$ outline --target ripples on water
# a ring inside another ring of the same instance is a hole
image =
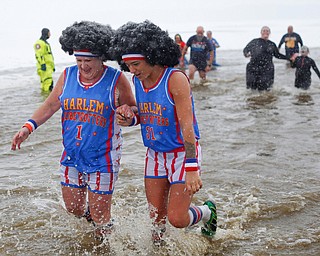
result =
[[[109,243],[95,244],[90,225],[67,214],[62,203],[57,169],[61,150],[60,113],[56,113],[46,124],[40,127],[22,147],[20,151],[10,152],[10,141],[14,133],[43,101],[46,96],[39,93],[38,79],[32,67],[17,71],[0,72],[1,89],[0,154],[1,161],[0,186],[0,255],[247,255],[318,255],[320,251],[319,205],[320,199],[319,184],[319,122],[320,83],[314,73],[310,91],[302,91],[294,88],[294,71],[283,61],[275,60],[276,72],[274,89],[267,93],[257,93],[245,89],[245,67],[247,60],[243,58],[240,51],[220,51],[218,57],[221,67],[209,73],[207,86],[197,86],[193,88],[197,116],[200,127],[203,152],[203,177],[204,187],[194,198],[194,204],[201,204],[209,197],[217,201],[219,230],[212,242],[200,236],[199,226],[189,230],[180,230],[169,227],[165,246],[159,249],[153,247],[150,240],[150,226],[143,184],[143,168],[145,148],[141,145],[139,128],[124,128],[125,140],[121,175],[114,195],[112,213],[116,221],[116,230],[111,236]],[[319,49],[311,49],[311,55],[320,67]],[[58,66],[62,71],[63,65]]]

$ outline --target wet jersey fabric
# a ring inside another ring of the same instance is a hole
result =
[[[61,160],[61,165],[74,167],[80,172],[90,173],[98,171],[103,172],[113,172],[113,165],[119,164],[121,155],[122,136],[120,127],[116,122],[115,110],[116,108],[115,90],[117,82],[121,72],[110,67],[106,67],[103,76],[94,84],[90,86],[86,86],[82,85],[79,79],[79,71],[77,66],[73,66],[65,69],[65,81],[62,94],[60,98],[62,113],[62,132],[64,149]]]
[[[190,37],[187,42],[186,45],[191,48],[190,54],[190,58],[189,63],[194,65],[198,70],[202,70],[204,71],[207,65],[207,54],[211,51],[213,50],[213,46],[205,36],[200,39],[199,39],[197,35],[193,35],[195,36]]]
[[[244,48],[243,52],[245,56],[249,55],[251,56],[250,61],[247,65],[246,70],[246,78],[247,88],[262,90],[267,90],[271,88],[274,81],[274,70],[273,57],[281,59],[286,59],[286,56],[280,53],[277,47],[273,42],[269,40],[265,40],[261,38],[257,38],[248,43],[248,45]]]
[[[137,77],[133,77],[133,82],[135,86],[136,98],[140,120],[142,138],[145,146],[159,152],[169,152],[184,146],[184,141],[181,129],[177,115],[174,101],[172,96],[169,91],[169,85],[168,81],[171,75],[175,72],[182,72],[177,69],[171,68],[166,68],[160,79],[158,81],[153,87],[148,89],[144,88],[143,84]],[[197,140],[200,139],[199,131],[195,115],[193,99],[192,101],[194,121],[193,125],[195,134]]]
[[[299,34],[298,34],[294,32],[292,33],[288,33],[284,35],[283,36],[278,46],[279,49],[284,42],[285,44],[286,57],[290,57],[295,53],[299,53],[299,43],[302,47],[303,43],[302,40]]]

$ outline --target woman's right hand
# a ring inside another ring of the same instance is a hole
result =
[[[17,132],[14,136],[12,140],[11,150],[16,150],[16,148],[20,149],[20,146],[22,142],[26,140],[29,136],[29,132],[28,128],[24,127],[20,129],[21,130]]]

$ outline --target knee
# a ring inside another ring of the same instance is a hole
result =
[[[168,220],[170,224],[176,228],[183,228],[187,227],[189,223],[187,219],[182,216],[180,216],[174,213],[170,213],[172,214],[168,214]]]

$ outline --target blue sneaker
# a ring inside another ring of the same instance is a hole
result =
[[[211,238],[215,235],[217,227],[217,219],[216,206],[213,201],[208,200],[203,204],[208,206],[211,212],[211,215],[209,220],[205,223],[204,222],[204,227],[201,228],[201,232],[203,235],[208,237]]]

